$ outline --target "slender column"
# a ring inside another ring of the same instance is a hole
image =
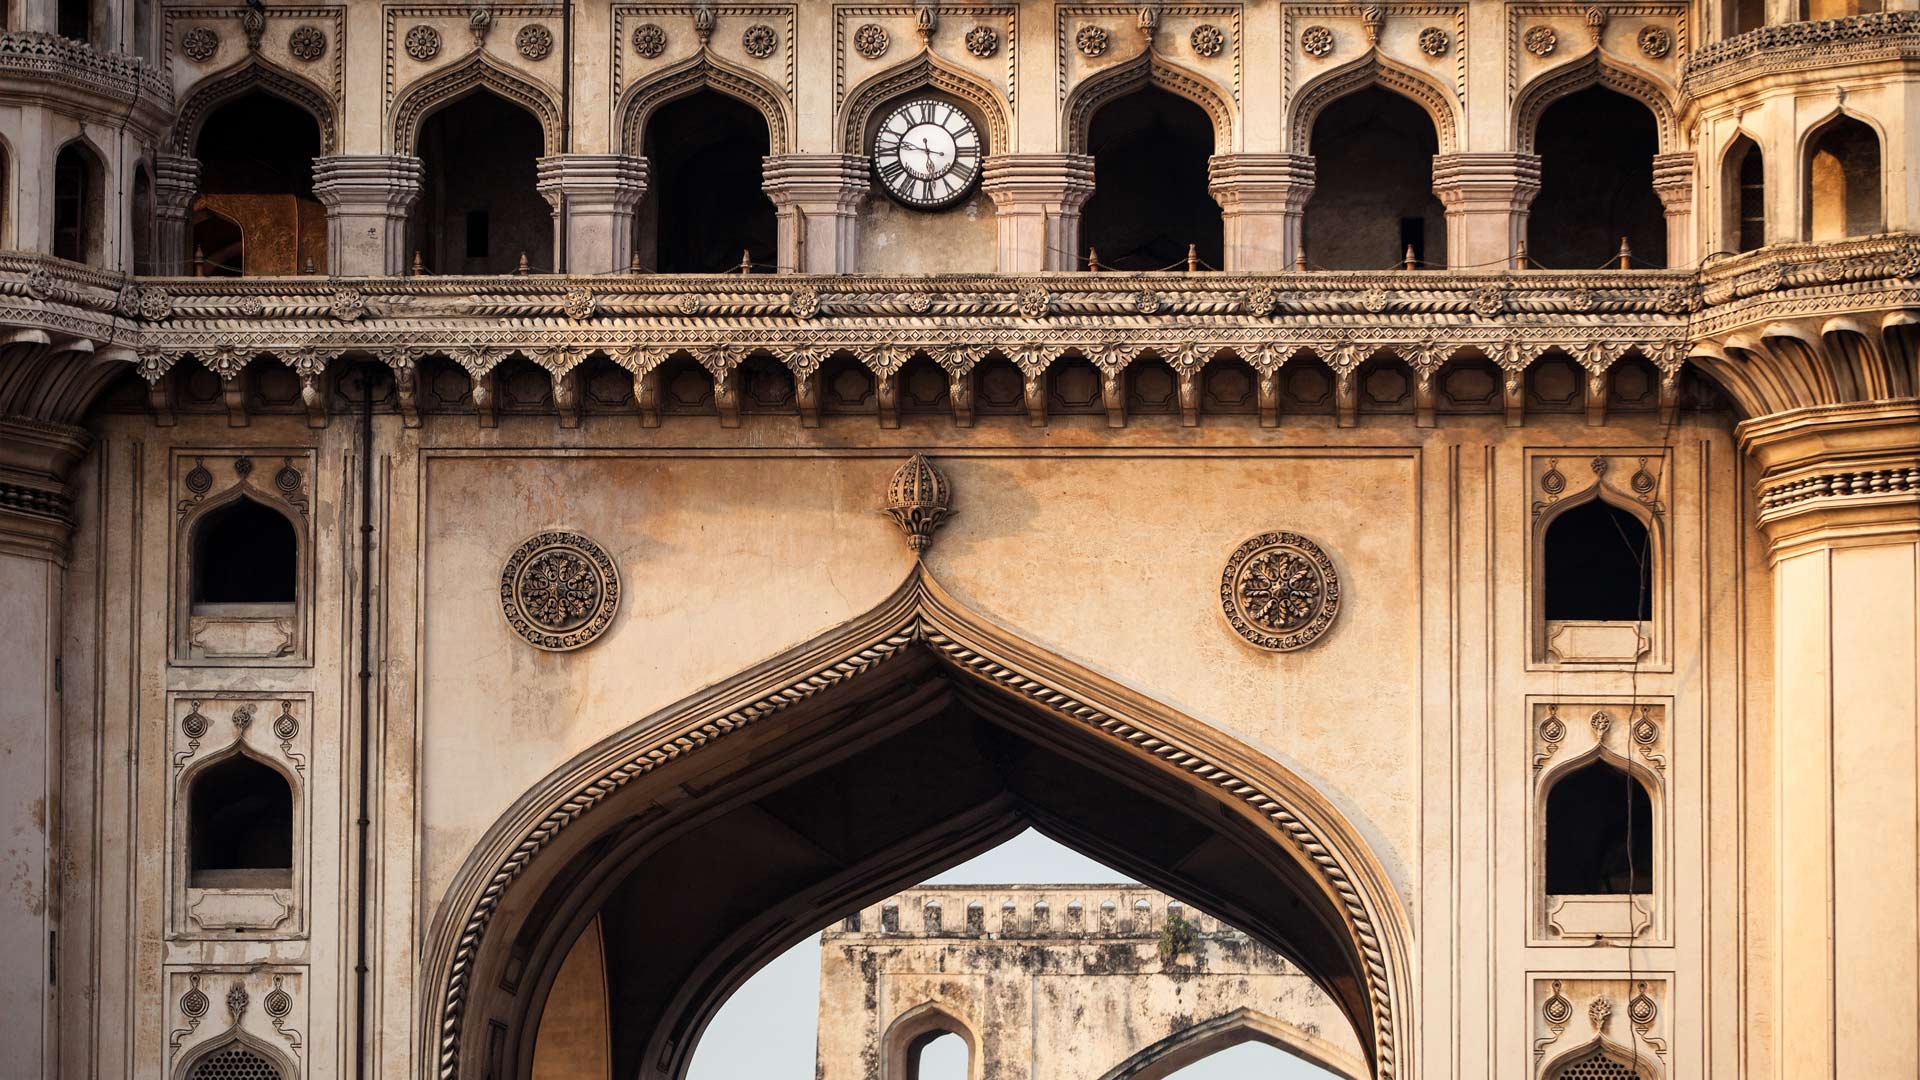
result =
[[[407,231],[408,215],[420,195],[423,172],[421,159],[408,156],[366,155],[333,155],[314,159],[315,195],[328,211],[328,271],[335,276],[403,275],[408,269]]]
[[[858,269],[858,207],[869,191],[869,159],[861,155],[817,154],[788,154],[764,158],[763,187],[777,209],[777,269],[783,273],[850,273]]]
[[[994,201],[998,228],[997,269],[1004,274],[1076,269],[1085,266],[1079,240],[1081,209],[1094,190],[1093,157],[1079,154],[1004,154],[988,156],[983,163],[982,190]]]
[[[1920,865],[1920,632],[1920,401],[1906,400],[1801,409],[1744,422],[1737,433],[1758,467],[1758,522],[1770,544],[1775,612],[1772,781],[1776,941],[1771,1003],[1757,1003],[1778,1040],[1775,1076],[1826,1080],[1914,1073],[1920,1046],[1913,1023],[1887,1024],[1887,1018],[1920,1015],[1914,967],[1920,946],[1920,895],[1912,886]]]
[[[1495,270],[1508,267],[1525,238],[1530,204],[1540,191],[1540,158],[1534,154],[1504,153],[1459,153],[1434,156],[1433,189],[1446,210],[1449,268]]]
[[[618,154],[568,154],[542,157],[537,164],[537,188],[554,209],[557,251],[566,253],[560,272],[572,274],[593,274],[626,271],[632,255],[635,209],[647,190],[648,166],[646,158]]]
[[[197,195],[200,165],[195,157],[158,153],[154,158],[153,191],[156,224],[154,262],[154,272],[161,275],[184,275],[191,272],[193,203]]]
[[[1691,152],[1657,155],[1654,159],[1653,187],[1663,205],[1666,221],[1666,265],[1670,268],[1690,267],[1696,260],[1696,239],[1693,222],[1694,159]],[[1739,197],[1736,190],[1732,197]]]
[[[59,688],[56,674],[65,547],[71,526],[71,504],[64,477],[91,442],[83,428],[14,417],[0,418],[0,596],[5,596],[7,616],[0,621],[0,755],[0,850],[8,887],[0,891],[0,975],[0,1045],[6,1046],[7,1075],[31,1078],[59,1076],[57,998],[47,973],[60,917]]]
[[[1289,154],[1234,154],[1209,158],[1209,191],[1223,209],[1224,270],[1293,270],[1303,252],[1304,210],[1315,186],[1315,164],[1312,156]]]

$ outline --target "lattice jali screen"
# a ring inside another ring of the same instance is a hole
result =
[[[284,1080],[280,1071],[272,1062],[254,1051],[241,1046],[233,1046],[215,1052],[196,1063],[187,1080]]]
[[[1625,1064],[1617,1061],[1597,1049],[1588,1056],[1563,1065],[1553,1073],[1552,1080],[1643,1080],[1642,1075]]]

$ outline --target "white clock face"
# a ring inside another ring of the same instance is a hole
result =
[[[965,198],[978,178],[983,148],[979,133],[965,113],[954,105],[938,99],[918,99],[902,105],[885,119],[874,138],[873,159],[881,182],[895,199],[910,206],[929,209],[944,207]]]

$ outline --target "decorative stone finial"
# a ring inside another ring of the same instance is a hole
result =
[[[934,533],[951,510],[951,487],[945,476],[923,455],[916,453],[894,473],[888,488],[887,503],[883,509],[902,530],[916,555],[923,554],[930,546]]]

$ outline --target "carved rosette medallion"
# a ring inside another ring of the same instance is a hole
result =
[[[551,53],[554,45],[554,35],[545,25],[534,23],[522,27],[516,34],[515,42],[518,52],[528,60],[536,61],[543,60]]]
[[[1300,39],[1302,53],[1316,58],[1325,57],[1333,51],[1335,40],[1333,32],[1329,27],[1314,25],[1303,30]]]
[[[580,648],[599,638],[611,624],[619,605],[620,587],[617,569],[611,557],[594,540],[576,533],[556,530],[538,533],[519,545],[508,559],[500,577],[500,593],[503,612],[510,627],[529,644],[546,651],[568,651]]]
[[[1418,36],[1418,43],[1422,52],[1433,57],[1441,57],[1449,52],[1451,45],[1450,35],[1441,27],[1425,27]]]
[[[1642,28],[1637,35],[1637,43],[1643,54],[1652,59],[1661,59],[1669,54],[1673,45],[1673,34],[1664,27],[1650,25]]]
[[[1521,41],[1526,51],[1536,56],[1543,57],[1551,55],[1557,48],[1557,35],[1552,28],[1544,25],[1536,25],[1526,30]]]
[[[971,28],[965,36],[965,44],[971,54],[980,58],[990,58],[997,54],[1000,46],[999,35],[993,28],[982,25]]]
[[[1099,57],[1107,51],[1110,45],[1110,34],[1105,28],[1097,26],[1083,26],[1077,31],[1075,39],[1077,48],[1084,55],[1091,57]]]
[[[748,55],[758,59],[765,59],[772,56],[775,51],[778,37],[772,27],[764,24],[756,24],[748,27],[743,33],[742,44]]]
[[[288,45],[290,54],[299,60],[310,62],[318,60],[325,54],[327,47],[327,36],[318,27],[311,25],[302,25],[292,30],[289,36]]]
[[[437,56],[441,48],[441,37],[437,29],[429,25],[421,24],[409,28],[404,39],[404,48],[408,55],[417,61],[425,62],[431,60]]]
[[[648,23],[636,27],[632,35],[632,44],[635,52],[643,58],[652,59],[663,55],[667,45],[666,31],[658,24]]]
[[[884,28],[876,24],[870,23],[860,26],[856,31],[854,37],[854,45],[857,52],[866,59],[877,59],[886,53],[890,45],[890,37]]]
[[[217,52],[219,44],[218,34],[211,28],[204,26],[197,26],[186,30],[181,39],[181,51],[194,63],[205,63],[212,59]]]
[[[1196,54],[1206,58],[1216,57],[1224,51],[1226,44],[1226,34],[1220,27],[1209,24],[1203,24],[1193,30],[1190,36],[1190,44]]]
[[[1293,651],[1314,643],[1326,633],[1338,614],[1340,595],[1339,577],[1329,556],[1311,539],[1288,531],[1272,531],[1252,537],[1236,548],[1221,576],[1220,591],[1223,610],[1229,624],[1252,645],[1272,651]]]

